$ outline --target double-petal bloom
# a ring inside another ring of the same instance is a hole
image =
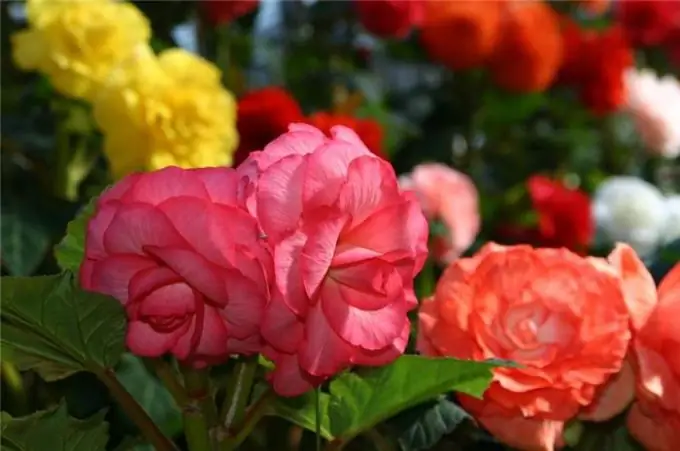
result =
[[[287,132],[260,152],[253,152],[238,170],[243,175],[241,191],[250,210],[257,218],[273,252],[276,277],[271,301],[266,308],[262,325],[262,334],[267,345],[262,352],[277,365],[270,378],[278,394],[293,396],[304,392],[351,365],[384,365],[399,356],[405,349],[410,329],[407,313],[418,305],[413,290],[413,280],[426,260],[428,227],[415,196],[400,191],[394,171],[388,163],[372,154],[352,130],[339,126],[332,129],[330,138],[314,127],[294,123]]]

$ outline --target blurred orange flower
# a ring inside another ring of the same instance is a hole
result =
[[[503,6],[505,2],[501,0],[481,1],[438,1],[434,0],[426,2],[425,20],[420,33],[421,43],[432,59],[439,62],[453,70],[462,70],[480,66],[485,63],[493,51],[499,35]]]
[[[318,112],[308,117],[305,122],[318,128],[323,131],[326,135],[330,136],[330,129],[338,124],[353,129],[372,153],[384,159],[387,159],[383,147],[384,132],[381,124],[373,119],[362,119],[347,115],[335,114],[324,112]]]
[[[489,66],[494,82],[504,89],[515,92],[543,91],[551,84],[559,69],[562,59],[563,47],[558,14],[548,3],[535,1],[510,2],[506,4],[502,25],[502,30],[499,41],[490,59]]]

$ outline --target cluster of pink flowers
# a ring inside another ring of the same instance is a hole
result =
[[[134,354],[153,358],[171,352],[181,363],[198,367],[220,363],[235,354],[248,355],[262,353],[276,364],[269,378],[276,392],[287,397],[301,394],[351,365],[387,365],[405,350],[411,325],[406,313],[418,306],[412,285],[427,256],[428,225],[414,194],[401,192],[391,165],[370,152],[354,132],[342,126],[332,128],[330,137],[310,125],[292,124],[289,131],[249,157],[237,168],[212,168],[185,170],[174,167],[129,176],[101,195],[87,230],[85,260],[80,270],[83,288],[111,295],[124,305],[128,318],[127,345]]]

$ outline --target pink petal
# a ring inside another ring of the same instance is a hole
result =
[[[172,354],[180,361],[186,360],[190,358],[192,353],[198,342],[201,329],[196,327],[197,323],[202,324],[204,306],[197,302],[196,307],[197,314],[192,317],[185,325],[185,331],[175,343],[171,350]]]
[[[121,199],[124,203],[136,202],[156,205],[170,198],[180,196],[196,197],[204,199],[209,199],[210,197],[207,190],[200,177],[196,175],[195,171],[178,168],[173,166],[164,168],[156,171],[142,174],[128,192]]]
[[[117,212],[103,236],[103,245],[110,254],[121,253],[144,255],[144,246],[175,247],[182,248],[187,246],[185,240],[181,237],[165,215],[153,207],[144,204],[135,203],[124,206]]]
[[[97,200],[97,204],[101,209],[108,203],[118,201],[125,196],[128,191],[134,186],[143,174],[136,173],[138,174],[131,174],[118,181],[118,182],[108,188],[101,193]]]
[[[164,248],[152,246],[146,246],[147,252],[162,262],[176,273],[191,286],[198,290],[211,301],[217,305],[224,306],[228,301],[227,291],[224,280],[226,271],[210,263],[194,252],[189,250],[172,248]]]
[[[357,351],[354,355],[352,362],[357,365],[370,366],[383,366],[392,362],[403,354],[406,348],[408,341],[411,327],[410,322],[406,322],[400,335],[396,338],[394,342],[382,349],[375,351],[361,349],[357,349]]]
[[[294,353],[303,339],[304,331],[304,324],[298,317],[283,301],[280,297],[275,296],[267,306],[262,320],[261,331],[263,337],[270,346],[281,352]]]
[[[339,200],[339,207],[342,211],[350,213],[353,219],[353,225],[359,224],[372,215],[381,208],[400,200],[398,186],[394,171],[390,164],[381,159],[369,156],[363,156],[352,161],[347,168],[346,182],[340,193]]]
[[[323,377],[329,377],[344,369],[350,364],[353,352],[351,346],[343,340],[332,330],[320,305],[316,304],[310,311],[306,323],[305,337],[299,352],[299,365],[307,372],[314,376]]]
[[[307,238],[301,231],[297,231],[279,243],[274,250],[274,262],[276,278],[276,285],[286,305],[296,314],[304,317],[307,313],[309,300],[304,289],[301,273],[300,264],[300,255]]]
[[[288,129],[289,131],[270,143],[265,148],[257,157],[258,168],[263,171],[267,169],[273,164],[283,159],[292,155],[303,156],[312,153],[326,141],[326,137],[320,130],[306,124],[290,124]]]
[[[186,331],[189,322],[174,331],[167,333],[159,333],[148,324],[142,321],[129,321],[126,337],[126,345],[133,354],[144,357],[158,357],[170,351],[178,340]]]
[[[314,377],[303,371],[298,363],[298,357],[294,354],[285,354],[276,352],[270,348],[269,350],[265,349],[264,354],[274,362],[276,366],[274,370],[268,375],[268,379],[276,393],[282,396],[289,397],[299,396],[311,390],[322,382],[323,378]]]
[[[182,282],[182,278],[169,268],[156,266],[140,271],[134,275],[129,284],[129,297],[132,299],[143,299],[153,291],[165,285],[170,285],[176,283]]]
[[[139,312],[143,317],[181,317],[195,311],[195,297],[194,292],[190,287],[183,283],[175,283],[175,284],[163,286],[154,291],[141,301]]]
[[[85,247],[86,257],[90,259],[97,260],[104,259],[108,254],[104,246],[104,235],[119,208],[118,203],[110,203],[102,206],[97,209],[94,215],[88,222],[86,234],[86,243]]]
[[[391,344],[403,330],[404,323],[408,322],[406,304],[392,293],[386,294],[394,300],[381,309],[367,311],[350,305],[361,302],[355,299],[365,294],[329,279],[323,286],[320,296],[321,304],[325,319],[336,334],[344,340],[353,345],[369,350],[379,350]]]
[[[307,165],[302,156],[292,155],[282,159],[270,167],[264,172],[259,180],[257,188],[257,214],[262,228],[267,235],[275,242],[281,239],[297,227],[302,213],[302,188]]]
[[[400,256],[407,256],[412,255],[412,251],[416,237],[412,236],[408,224],[404,219],[409,217],[410,209],[410,204],[404,202],[391,205],[374,212],[361,223],[343,234],[341,238],[341,245],[344,249],[350,246],[369,249],[381,254],[391,253],[399,250]]]
[[[237,189],[239,180],[239,176],[233,168],[200,168],[192,171],[203,183],[208,193],[210,201],[219,204],[233,206],[237,205]]]
[[[178,197],[168,200],[158,205],[158,209],[164,213],[178,232],[196,252],[210,261],[220,266],[235,265],[240,265],[243,259],[236,250],[236,244],[242,244],[249,246],[260,246],[259,239],[259,231],[256,220],[243,210],[232,206],[217,205],[202,199],[186,197]]]
[[[243,277],[240,273],[235,270],[225,271],[225,277],[223,281],[226,287],[228,299],[226,306],[219,312],[226,322],[229,329],[230,336],[240,339],[244,339],[249,336],[257,333],[263,315],[263,311],[267,300],[265,294],[264,287],[259,287],[249,279]]]
[[[354,130],[344,126],[337,125],[330,128],[330,132],[333,139],[337,140],[341,140],[351,144],[361,149],[365,155],[373,155],[361,139]]]
[[[259,334],[255,334],[241,339],[230,337],[227,342],[228,354],[250,355],[260,353],[264,344],[261,337]]]
[[[329,211],[319,215],[318,219],[305,226],[304,231],[308,238],[300,254],[300,266],[302,281],[309,298],[314,299],[315,295],[331,266],[340,234],[348,220],[348,216],[331,216],[335,211]]]
[[[157,263],[150,259],[145,257],[134,255],[116,255],[101,261],[91,263],[92,267],[91,278],[88,280],[82,278],[81,282],[86,290],[94,291],[112,296],[125,305],[130,298],[129,291],[131,281],[135,275],[145,270],[156,267]]]
[[[205,306],[202,325],[200,326],[199,339],[195,349],[192,354],[203,356],[228,356],[227,342],[229,338],[227,328],[223,319],[216,308],[206,305]]]
[[[331,205],[337,198],[347,179],[348,167],[353,160],[368,156],[363,148],[338,140],[329,142],[310,155],[304,186],[305,209]],[[374,155],[366,158],[378,160]],[[376,178],[375,174],[370,178]]]
[[[338,268],[334,267],[329,276],[335,282],[347,293],[346,300],[353,306],[365,310],[377,310],[385,307],[388,303],[393,302],[395,293],[402,291],[401,278],[391,263],[376,258]]]

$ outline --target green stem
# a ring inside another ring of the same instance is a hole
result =
[[[318,385],[315,390],[315,424],[316,446],[316,451],[322,451],[321,438],[321,417],[322,419],[321,410],[321,400],[320,402],[321,394],[321,389]]]
[[[228,435],[220,444],[220,451],[233,451],[250,435],[257,424],[266,414],[271,400],[274,396],[272,391],[269,389],[258,398],[258,399],[246,412],[243,421],[235,427],[228,431]]]
[[[155,359],[149,359],[147,360],[154,370],[156,374],[176,402],[177,406],[183,409],[190,404],[191,400],[185,389],[176,376],[176,374],[171,365],[159,358]]]
[[[209,451],[214,449],[211,437],[209,431],[217,422],[217,412],[211,395],[210,386],[209,374],[207,369],[200,370],[190,367],[181,367],[181,371],[184,377],[184,386],[189,398],[189,403],[183,407],[184,426],[185,434],[190,451]]]
[[[6,385],[14,401],[16,413],[22,414],[29,414],[29,404],[27,394],[24,386],[24,382],[20,372],[15,365],[4,360],[1,364],[1,370],[2,380]]]
[[[221,423],[228,432],[234,425],[238,424],[242,421],[250,395],[255,375],[258,366],[257,357],[238,361],[229,376],[227,384],[226,398],[222,407],[220,417]]]
[[[127,415],[137,426],[144,437],[157,451],[176,451],[177,449],[173,442],[164,435],[142,407],[137,403],[116,377],[114,372],[110,369],[106,369],[101,371],[97,371],[96,374],[109,390],[111,394]]]

